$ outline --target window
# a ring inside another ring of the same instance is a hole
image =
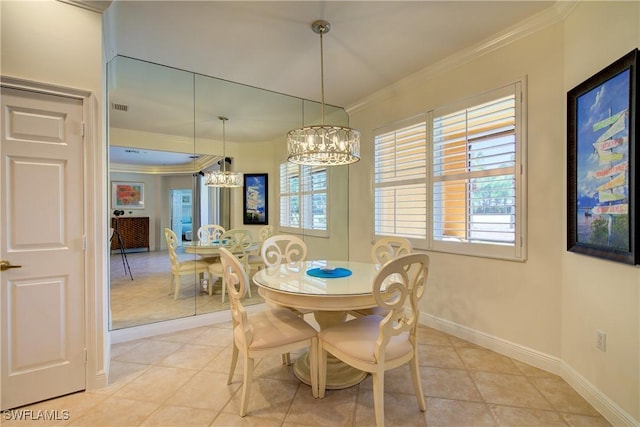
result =
[[[296,233],[303,233],[318,236],[328,236],[328,199],[327,170],[325,166],[304,166],[292,163],[282,163],[280,167],[280,226],[289,232]]]
[[[517,83],[468,100],[462,104],[435,109],[422,118],[401,124],[392,129],[384,129],[376,135],[374,143],[375,232],[376,236],[395,235],[409,238],[417,248],[463,254],[512,259],[525,259],[523,236],[525,212],[523,190],[524,163],[522,159],[524,151],[521,84]]]

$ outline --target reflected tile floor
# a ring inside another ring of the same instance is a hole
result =
[[[242,365],[240,360],[232,384],[226,384],[232,345],[231,323],[229,322],[116,344],[112,346],[110,385],[103,389],[74,394],[21,408],[33,411],[68,411],[68,420],[20,422],[3,418],[2,425],[136,426],[375,426],[371,376],[367,377],[361,384],[344,390],[327,390],[325,399],[313,399],[309,386],[300,383],[293,374],[291,367],[281,365],[279,355],[256,361],[248,415],[241,419],[239,412]],[[385,378],[385,421],[387,426],[611,426],[607,421],[560,377],[422,325],[419,330],[421,379],[427,405],[426,413],[420,411],[414,395],[409,370],[406,366],[387,372]]]

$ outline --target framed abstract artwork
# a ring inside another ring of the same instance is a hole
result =
[[[112,181],[112,207],[115,209],[144,209],[144,183],[140,182],[130,182]]]
[[[244,180],[243,216],[243,224],[248,225],[254,224],[259,225],[264,225],[268,224],[268,174],[248,174],[244,173]]]
[[[567,250],[574,252],[629,264],[638,264],[637,235],[636,190],[637,186],[636,159],[638,152],[636,144],[638,65],[638,51],[637,48],[569,91],[567,95],[567,204]]]

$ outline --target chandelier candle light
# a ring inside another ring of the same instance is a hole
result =
[[[323,35],[329,32],[330,24],[322,19],[312,23],[312,29],[315,33],[320,35],[320,42],[321,64],[322,125],[307,126],[290,131],[287,135],[288,155],[288,162],[306,165],[344,165],[360,161],[360,131],[351,128],[324,124],[325,118],[323,44]]]
[[[205,185],[213,187],[220,187],[224,188],[241,187],[243,186],[243,174],[239,172],[227,171],[226,168],[225,139],[225,123],[229,118],[220,116],[219,118],[222,122],[223,126],[222,139],[223,137],[223,155],[222,164],[220,170],[207,172],[205,176]]]

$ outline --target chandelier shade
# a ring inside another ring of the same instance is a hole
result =
[[[222,163],[219,170],[215,171],[210,171],[205,173],[205,185],[212,187],[228,188],[243,187],[243,175],[241,172],[227,171],[226,168],[225,138],[225,122],[229,119],[223,116],[219,117],[223,124],[223,156]]]
[[[324,120],[325,116],[324,83],[323,35],[330,31],[330,25],[327,21],[319,20],[312,23],[312,29],[315,33],[320,35],[321,79],[322,111],[322,125],[307,126],[288,132],[287,139],[288,161],[294,163],[305,165],[344,165],[354,163],[360,160],[360,132],[351,128],[332,125],[325,125]]]
[[[225,171],[214,171],[205,173],[205,185],[213,187],[220,187],[224,188],[241,187],[243,186],[243,174],[239,172]]]
[[[309,126],[290,131],[287,135],[288,147],[288,162],[306,165],[343,165],[357,162],[360,158],[360,132],[354,129],[338,126]]]

